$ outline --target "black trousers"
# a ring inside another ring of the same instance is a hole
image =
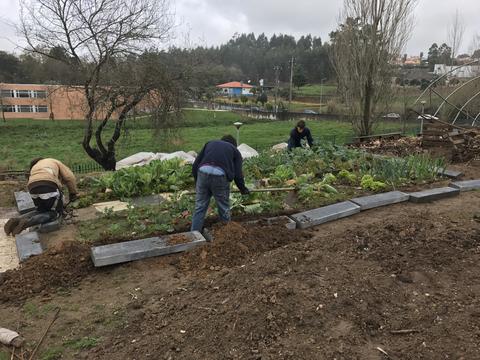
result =
[[[56,212],[57,217],[63,214],[63,197],[62,193],[58,187],[54,184],[43,184],[36,186],[32,184],[29,192],[33,195],[44,194],[59,191],[59,196],[50,198],[45,200],[38,198],[33,198],[34,204],[39,212],[43,213],[52,211]]]

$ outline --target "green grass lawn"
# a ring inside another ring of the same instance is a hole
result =
[[[240,141],[260,150],[265,149],[280,142],[287,142],[290,130],[294,127],[295,121],[280,121],[252,120],[230,112],[194,111],[185,111],[184,119],[180,127],[174,130],[156,135],[149,121],[145,119],[130,122],[127,130],[117,144],[117,160],[141,151],[160,152],[168,152],[178,150],[192,150],[199,151],[205,142],[229,134],[236,136],[236,130],[232,124],[236,121],[241,121],[245,123],[240,132]],[[83,121],[58,121],[19,119],[0,123],[0,169],[11,168],[18,169],[25,168],[31,159],[38,156],[47,157],[54,157],[71,166],[93,162],[85,153],[82,147],[83,127]],[[342,144],[350,140],[353,135],[350,124],[345,122],[329,121],[309,121],[308,125],[312,131],[314,138],[323,141],[332,141]],[[400,124],[380,123],[376,129],[377,133],[400,131]]]
[[[293,91],[295,95],[300,96],[317,96],[319,97],[322,93],[322,85],[320,84],[308,84],[304,86],[299,88],[294,88]],[[337,86],[335,85],[331,85],[323,84],[323,95],[332,94],[336,93]]]

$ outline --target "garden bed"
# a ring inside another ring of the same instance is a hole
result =
[[[324,144],[312,150],[306,149],[296,149],[291,152],[284,151],[278,152],[266,151],[256,157],[244,160],[244,173],[248,187],[259,189],[273,187],[295,187],[295,192],[275,192],[253,193],[249,196],[243,196],[237,193],[231,195],[231,207],[233,215],[283,215],[295,210],[305,210],[327,205],[364,195],[407,187],[422,186],[439,180],[438,169],[444,167],[444,162],[424,154],[411,155],[403,158],[376,157],[362,151],[339,146]],[[137,236],[166,234],[183,230],[188,227],[194,206],[194,196],[186,194],[194,189],[191,166],[177,159],[166,161],[155,161],[146,166],[127,168],[99,177],[84,178],[80,185],[87,194],[75,205],[82,207],[98,201],[118,199],[124,200],[161,193],[167,193],[166,200],[156,206],[132,207],[122,214],[114,214],[107,210],[105,214],[108,220],[93,221],[83,225],[81,230],[85,239],[90,240],[113,237],[125,240]],[[213,201],[208,214],[211,219],[216,212]],[[104,234],[97,233],[100,228]]]
[[[214,231],[222,246],[209,245],[188,254],[158,258],[116,266],[107,270],[89,269],[83,274],[54,286],[55,276],[45,277],[45,283],[52,282],[39,296],[36,292],[17,293],[2,303],[0,310],[3,326],[17,330],[32,344],[38,339],[53,316],[53,309],[61,307],[61,313],[39,350],[41,358],[53,352],[64,358],[110,359],[115,358],[146,358],[162,353],[167,358],[242,359],[263,358],[310,359],[321,357],[342,359],[359,358],[381,359],[385,357],[377,348],[383,349],[391,359],[478,358],[480,284],[478,274],[480,224],[476,221],[480,204],[480,193],[473,192],[431,204],[401,203],[386,209],[372,210],[292,236],[298,232],[280,228],[251,227],[233,223],[225,228],[217,227]],[[81,340],[91,345],[73,349],[67,344]],[[41,281],[41,275],[23,274],[25,280]],[[53,252],[48,259],[42,254],[36,263],[55,261]],[[71,256],[71,264],[56,268],[59,273],[76,264]],[[24,283],[17,282],[16,289],[25,288]],[[9,290],[0,285],[1,294]],[[17,271],[11,278],[20,278]]]

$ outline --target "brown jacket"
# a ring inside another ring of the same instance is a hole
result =
[[[36,182],[54,182],[61,190],[62,184],[66,185],[70,194],[77,194],[78,192],[76,184],[76,179],[72,171],[68,167],[58,160],[50,158],[46,158],[39,161],[31,168],[28,184],[28,188],[31,189],[31,185]]]

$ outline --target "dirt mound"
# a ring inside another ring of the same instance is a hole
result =
[[[19,269],[10,270],[0,275],[0,302],[22,300],[34,294],[56,289],[61,288],[68,288],[74,286],[89,273],[93,270],[93,265],[90,259],[90,246],[71,242],[48,250],[41,255],[33,257],[22,263]]]
[[[354,233],[357,252],[361,258],[378,261],[389,271],[395,274],[399,274],[409,269],[412,265],[419,264],[438,270],[458,261],[462,261],[465,252],[471,249],[478,249],[480,245],[480,227],[468,230],[431,222],[432,214],[424,213],[418,218],[412,218],[408,224],[401,222],[390,222],[384,227],[371,226]]]
[[[466,162],[472,160],[476,159],[480,159],[480,132],[477,130],[470,130],[463,135],[464,142],[460,144],[455,145],[452,157],[452,161],[456,163]]]
[[[265,252],[282,246],[289,243],[296,242],[307,239],[311,236],[307,232],[298,230],[294,231],[289,230],[283,225],[269,225],[265,222],[261,221],[255,224],[243,224],[232,222],[225,225],[218,224],[214,226],[212,231],[213,241],[206,246],[197,249],[191,252],[184,254],[180,260],[180,267],[185,270],[204,269],[208,268],[217,270],[221,267],[229,267],[242,264],[250,257],[256,254]]]
[[[367,142],[363,142],[351,145],[351,147],[362,149],[374,154],[383,155],[395,156],[402,157],[410,155],[419,154],[423,153],[427,150],[422,149],[422,145],[421,138],[407,137],[403,137],[399,139],[380,139],[374,140]]]
[[[129,332],[136,339],[124,338],[125,330],[121,329],[88,355],[95,359],[128,358],[148,358],[154,354],[163,354],[165,359],[384,359],[476,359],[480,358],[478,311],[480,291],[478,276],[479,225],[473,222],[471,213],[460,219],[459,211],[451,218],[421,211],[400,212],[385,215],[370,225],[361,225],[350,218],[341,231],[328,224],[320,229],[312,240],[297,242],[278,242],[275,249],[267,253],[252,255],[253,261],[244,262],[244,267],[232,267],[200,277],[195,276],[192,280],[158,299],[155,289],[138,303],[138,312],[129,314]],[[236,223],[216,230],[219,247],[227,247],[225,254],[232,262],[249,255],[239,250],[238,244],[260,249],[261,240],[256,247],[249,242],[256,234],[254,229]],[[202,258],[192,258],[200,262],[210,259],[214,265],[217,260],[210,253]],[[262,229],[275,239],[280,229]],[[384,357],[379,348],[389,355]]]

